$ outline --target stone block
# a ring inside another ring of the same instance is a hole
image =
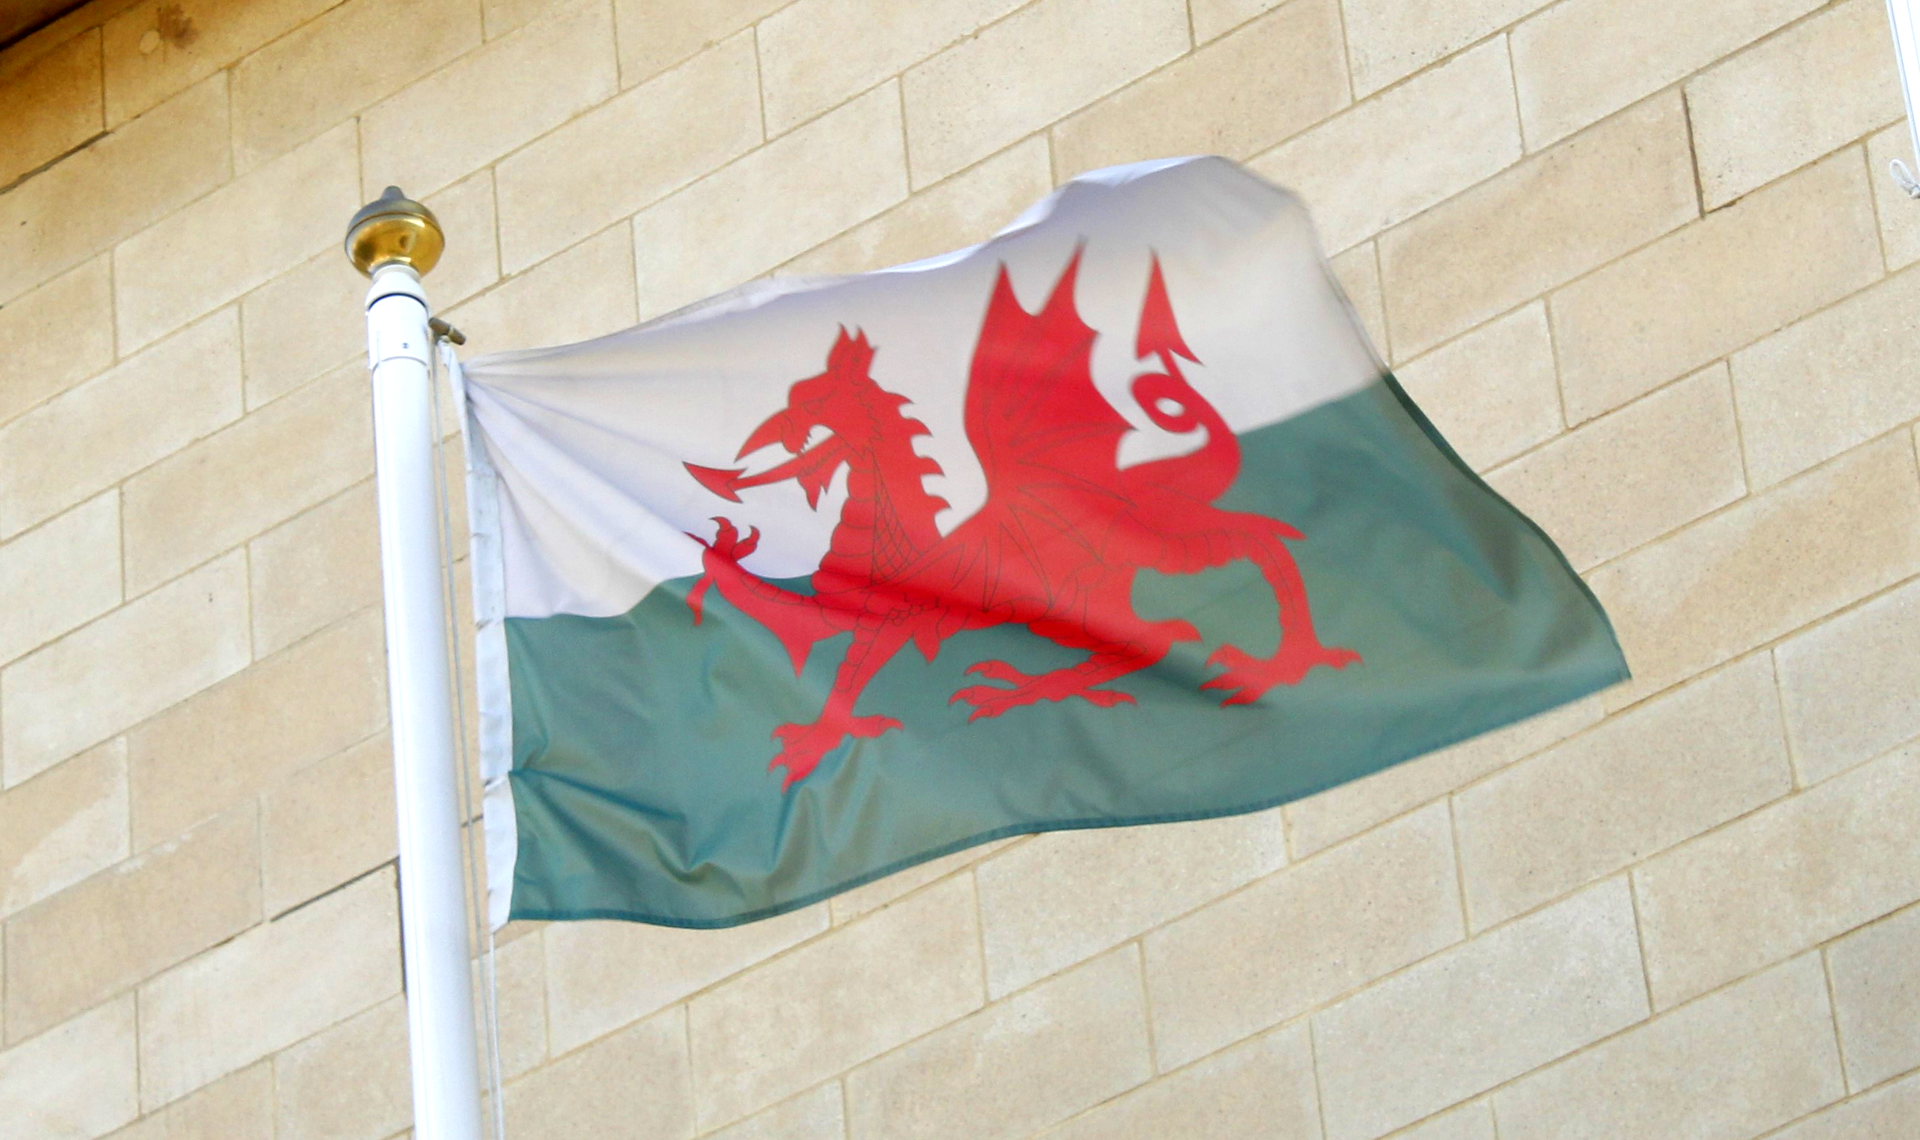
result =
[[[613,0],[619,55],[620,82],[623,87],[635,85],[756,23],[759,19],[785,6],[791,0]]]
[[[347,615],[381,602],[381,585],[377,514],[372,482],[367,480],[252,540],[248,546],[253,609],[254,652],[264,658]]]
[[[121,601],[121,515],[119,494],[109,490],[0,545],[0,597],[9,600],[0,613],[0,662],[10,661],[116,607]]]
[[[769,133],[777,135],[826,111],[980,29],[1021,6],[1020,0],[939,0],[902,6],[885,0],[800,0],[769,12],[755,27]]]
[[[634,249],[628,227],[618,224],[463,303],[443,313],[469,337],[462,354],[468,358],[494,351],[531,348],[574,342],[622,329],[636,323]]]
[[[361,362],[363,371],[367,344],[365,305],[367,284],[337,248],[329,248],[247,294],[241,301],[246,404],[250,410],[270,402],[326,372],[349,363]],[[435,275],[428,287],[439,284]]]
[[[983,973],[978,950],[978,925],[971,879],[955,878],[848,925],[695,997],[688,1006],[694,1094],[702,1130],[742,1118],[962,1016],[983,1004]]]
[[[742,33],[549,132],[496,165],[503,268],[513,273],[589,236],[721,166],[760,144],[762,132],[752,33]]]
[[[263,903],[267,915],[283,912],[396,857],[395,783],[390,739],[384,733],[304,769],[261,795]]]
[[[1910,170],[1920,169],[1914,153],[1909,125],[1903,120],[1872,136],[1868,141],[1868,179],[1875,203],[1884,255],[1889,270],[1899,270],[1920,260],[1920,214],[1904,208],[1915,204],[1899,186],[1890,173],[1890,163],[1897,159]]]
[[[695,1134],[684,1007],[675,1007],[543,1067],[507,1085],[504,1091],[508,1134],[528,1140],[572,1140],[586,1136],[627,1134],[667,1140],[684,1140]]]
[[[1415,1125],[1394,1134],[1393,1140],[1497,1140],[1490,1103],[1485,1100],[1471,1102],[1429,1118]]]
[[[542,932],[547,968],[546,999],[550,1040],[555,1053],[564,1053],[708,988],[827,929],[826,906],[818,905],[765,920],[719,930],[688,930],[625,922],[576,922],[551,924]]]
[[[1787,794],[1794,785],[1781,730],[1771,658],[1762,652],[1616,716],[1578,736],[1455,795],[1456,834],[1469,913],[1475,927],[1489,927]]]
[[[546,953],[543,939],[536,937],[503,941],[496,935],[494,970],[500,1063],[504,1079],[511,1079],[539,1067],[549,1059]],[[484,964],[477,958],[473,967],[476,987],[485,983]],[[486,1066],[486,1043],[481,1041],[481,1065]]]
[[[1677,80],[1818,7],[1821,0],[1706,0],[1678,5],[1661,0],[1573,0],[1551,6],[1515,26],[1510,38],[1521,117],[1530,149],[1545,146]]]
[[[1569,422],[1579,423],[1697,369],[1877,280],[1881,274],[1879,244],[1859,151],[1850,149],[1713,213],[1555,293],[1549,302]]]
[[[116,739],[79,755],[0,795],[0,866],[9,869],[0,884],[0,918],[10,915],[58,892],[126,858],[129,853],[125,740]]]
[[[1094,168],[1173,155],[1214,153],[1241,160],[1271,147],[1350,103],[1337,0],[1301,0],[1285,5],[1175,61],[1051,127],[1056,174],[1063,179]]]
[[[76,386],[0,428],[0,538],[8,537],[102,490],[234,419],[241,413],[241,386],[238,323],[232,310],[223,310]]]
[[[1367,242],[1350,248],[1330,258],[1328,264],[1339,286],[1359,318],[1377,357],[1383,362],[1391,358],[1378,270],[1377,252],[1373,243]]]
[[[1153,1074],[1138,948],[1127,945],[855,1069],[846,1079],[848,1134],[851,1140],[1006,1140],[1023,1137],[1147,1081]]]
[[[1388,86],[1546,6],[1549,0],[1344,0],[1348,46],[1356,95],[1362,97]]]
[[[836,274],[864,272],[900,264],[967,246],[988,238],[1053,189],[1046,138],[1035,135],[946,180],[919,191],[894,206],[788,262],[781,271],[799,274]]]
[[[257,49],[274,50],[273,41],[331,8],[339,0],[141,0],[105,21],[101,27],[106,120],[111,126],[138,115],[178,91],[233,64]],[[396,29],[388,25],[381,30],[390,33]],[[314,60],[312,55],[301,57],[302,62]]]
[[[1769,486],[1920,417],[1920,381],[1909,366],[1907,347],[1920,329],[1920,272],[1905,272],[1888,279],[1773,334],[1732,356],[1731,365],[1748,467],[1756,487]]]
[[[990,997],[1000,997],[1177,917],[1286,865],[1284,826],[1278,810],[1224,818],[1130,828],[1063,831],[1041,835],[978,865],[976,874]]]
[[[136,1123],[112,1134],[107,1140],[275,1140],[274,1084],[272,1062],[263,1061],[232,1074],[139,1119]]]
[[[710,1140],[845,1140],[844,1100],[841,1082],[832,1081],[739,1123],[709,1134]]]
[[[1625,1137],[1751,1137],[1812,1111],[1845,1095],[1819,955],[1806,955],[1635,1027],[1581,1054],[1524,1077],[1492,1097],[1502,1140],[1568,1140]]]
[[[407,1011],[404,996],[395,995],[278,1053],[272,1063],[277,1140],[381,1140],[412,1123]]]
[[[1328,249],[1343,249],[1405,220],[1510,166],[1522,153],[1507,56],[1501,41],[1478,46],[1396,87],[1367,100],[1264,153],[1250,165],[1258,173],[1299,193],[1309,209]]]
[[[1186,6],[1176,0],[1039,0],[908,70],[901,78],[908,154],[915,188],[936,182],[1176,58],[1190,47]]]
[[[584,0],[490,42],[371,107],[360,118],[363,189],[369,199],[391,183],[417,195],[438,190],[549,131],[611,96],[618,89],[610,9],[601,0]]]
[[[373,474],[372,416],[365,367],[351,362],[128,479],[122,493],[127,589],[136,594],[317,504]]]
[[[258,663],[189,701],[181,702],[128,734],[134,850],[141,850],[251,797],[296,771],[372,736],[386,723],[383,627],[379,610],[370,608]]]
[[[1910,841],[1911,822],[1920,806],[1920,747],[1909,747],[1825,782],[1651,860],[1633,873],[1650,982],[1656,1006],[1666,1008],[1834,937],[1920,898],[1920,853]]]
[[[1903,104],[1884,5],[1868,0],[1846,0],[1726,60],[1687,82],[1685,88],[1705,207],[1712,210],[1901,117]]]
[[[1311,1137],[1319,1135],[1318,1104],[1314,1080],[1311,1048],[1305,1024],[1294,1024],[1233,1047],[1106,1102],[1045,1133],[1039,1140],[1144,1140],[1167,1137]]]
[[[1913,1120],[1920,1119],[1920,1074],[1916,1074],[1823,1110],[1794,1126],[1775,1134],[1767,1140],[1902,1140],[1911,1129]]]
[[[40,710],[34,717],[8,716],[0,725],[0,748],[10,786],[189,697],[243,668],[248,660],[246,573],[243,554],[236,552],[189,573],[0,669],[0,708]]]
[[[1745,496],[1741,429],[1736,425],[1734,396],[1725,366],[1718,363],[1549,442],[1487,476],[1492,487],[1534,521],[1556,542],[1575,569],[1586,569],[1624,554]]]
[[[1607,881],[1419,964],[1313,1017],[1313,1030],[1327,1140],[1370,1140],[1613,1034],[1649,1014],[1628,886],[1624,878]]]
[[[1526,305],[1396,369],[1396,374],[1404,388],[1462,458],[1477,471],[1484,471],[1560,434],[1564,429],[1551,337],[1543,303]]]
[[[1827,961],[1849,1088],[1863,1090],[1920,1065],[1920,1037],[1914,1030],[1920,1023],[1920,908],[1909,907],[1895,915],[1843,937],[1828,946]]]
[[[187,89],[141,118],[129,122],[0,195],[0,305],[102,251],[226,181],[231,171],[226,77],[218,74]]]
[[[1920,586],[1908,584],[1783,641],[1775,650],[1788,739],[1801,783],[1812,784],[1844,771],[1920,734],[1920,657],[1913,649],[1920,641]]]
[[[13,58],[26,54],[10,50],[9,59],[0,62],[0,121],[8,124],[8,145],[0,154],[0,187],[6,186],[90,140],[103,131],[100,32],[91,29],[14,64]]]
[[[862,96],[756,150],[638,213],[633,220],[634,257],[639,269],[640,311],[649,318],[751,279],[898,203],[908,194],[903,156],[894,143],[901,129],[899,91],[890,84]]]
[[[1464,786],[1515,761],[1540,752],[1600,721],[1604,713],[1597,698],[1587,698],[1335,787],[1285,807],[1294,856],[1302,858]]]
[[[1195,44],[1202,44],[1280,5],[1286,0],[1189,0],[1190,16]]]
[[[1657,96],[1514,166],[1387,232],[1380,240],[1383,286],[1397,354],[1415,355],[1682,225],[1697,214],[1683,106],[1677,94]]]
[[[310,1036],[399,992],[398,898],[393,873],[382,870],[269,923],[265,923],[142,984],[138,993],[141,1106],[149,1111]]]
[[[8,1130],[17,1136],[69,1140],[91,1140],[113,1131],[139,1115],[136,1078],[134,1003],[130,995],[115,999],[66,1022],[37,1037],[0,1052],[0,1103],[6,1104]]]
[[[250,808],[224,816],[71,887],[9,918],[7,925],[7,1037],[11,1042],[38,1033],[260,921],[258,825]]]
[[[357,208],[357,144],[354,126],[349,122],[272,161],[263,164],[121,243],[114,251],[115,314],[119,348],[128,352],[247,292],[339,240],[340,219]]]
[[[1158,1069],[1168,1071],[1299,1014],[1437,951],[1463,937],[1463,923],[1446,806],[1435,805],[1283,871],[1149,934],[1143,941]]]
[[[479,6],[471,0],[347,0],[240,60],[232,69],[235,165],[242,171],[289,150],[466,53],[481,42]],[[414,195],[433,187],[404,184]],[[431,126],[444,129],[446,122],[436,118]]]
[[[114,358],[110,258],[100,255],[0,307],[0,425],[11,420],[113,364]]]
[[[1589,581],[1611,618],[1635,677],[1603,695],[1609,708],[1618,708],[1745,652],[1920,571],[1920,489],[1908,440],[1891,436],[1736,505],[1593,571]]]

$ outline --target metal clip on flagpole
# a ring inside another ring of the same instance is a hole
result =
[[[372,392],[392,738],[396,788],[403,959],[408,1008],[414,1125],[416,1140],[480,1140],[477,1038],[471,1001],[465,888],[462,873],[449,661],[433,450],[438,428],[433,415],[429,312],[420,277],[436,265],[445,241],[432,211],[390,187],[352,217],[346,241],[348,257],[372,282],[366,301]]]

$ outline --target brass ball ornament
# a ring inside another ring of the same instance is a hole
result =
[[[388,186],[383,194],[357,211],[350,221],[345,241],[346,254],[358,270],[369,276],[385,265],[398,264],[409,267],[422,276],[437,264],[444,250],[444,235],[437,218],[425,205],[409,198],[396,186]]]

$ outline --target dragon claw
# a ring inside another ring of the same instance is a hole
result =
[[[703,574],[686,595],[685,601],[693,615],[695,626],[701,625],[704,615],[704,598],[717,572],[724,573],[728,565],[735,566],[757,548],[760,533],[757,527],[751,527],[745,539],[740,537],[737,527],[728,518],[717,516],[712,519],[716,524],[716,536],[710,541],[692,532],[683,532],[703,548],[702,560]]]
[[[994,660],[983,660],[970,665],[964,672],[968,674],[978,674],[991,680],[1017,684],[1025,683],[1034,679],[1032,675],[1021,672],[1004,661]]]
[[[710,556],[734,562],[738,562],[753,553],[757,548],[761,533],[757,527],[750,527],[747,535],[743,539],[735,525],[728,518],[716,516],[713,520],[716,524],[716,535],[710,543],[691,534],[706,550]]]
[[[782,743],[782,749],[768,765],[769,772],[784,769],[783,791],[810,774],[826,754],[848,738],[871,738],[904,726],[895,717],[877,716],[854,716],[830,719],[825,716],[811,724],[784,724],[773,729],[772,738]]]
[[[1305,642],[1294,648],[1285,644],[1270,658],[1256,658],[1232,645],[1222,645],[1207,658],[1208,666],[1224,666],[1226,671],[1201,683],[1200,689],[1224,691],[1229,694],[1220,702],[1223,707],[1253,703],[1275,685],[1296,685],[1309,671],[1318,666],[1341,668],[1361,660],[1359,653],[1346,649],[1322,646],[1316,642]]]
[[[968,722],[1003,714],[1013,708],[1045,701],[1060,701],[1072,697],[1083,699],[1100,709],[1137,702],[1126,692],[1089,687],[1088,679],[1072,670],[1036,675],[1021,673],[1003,661],[982,661],[968,668],[965,672],[981,674],[995,680],[1012,682],[1016,687],[1004,688],[992,685],[973,685],[958,690],[950,697],[949,705],[965,702],[973,706]]]

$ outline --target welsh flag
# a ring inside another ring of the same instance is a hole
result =
[[[772,915],[952,851],[1009,834],[1202,818],[1270,808],[1551,708],[1627,677],[1608,619],[1550,540],[1466,468],[1382,366],[1332,277],[1299,201],[1223,159],[1204,158],[1115,167],[1074,180],[980,246],[862,276],[755,283],[627,331],[577,345],[494,355],[465,366],[493,918],[619,918],[686,927],[722,927]]]

